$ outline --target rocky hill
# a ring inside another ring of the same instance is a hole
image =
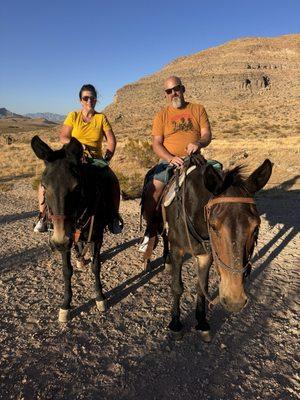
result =
[[[143,78],[118,90],[113,103],[108,106],[104,111],[110,119],[116,132],[120,138],[125,136],[136,137],[146,137],[150,134],[153,117],[160,107],[164,106],[164,94],[162,88],[162,83],[169,75],[176,75],[181,77],[186,87],[186,99],[204,104],[208,112],[212,126],[214,137],[219,138],[236,136],[243,137],[277,137],[286,137],[296,135],[300,130],[299,118],[300,68],[300,34],[294,34],[271,38],[258,38],[254,37],[234,40],[223,45],[208,49],[192,55],[179,58],[171,62],[155,74]]]
[[[4,108],[0,108],[0,118],[7,118],[5,117],[14,118],[24,118],[23,116],[12,112],[3,107]]]

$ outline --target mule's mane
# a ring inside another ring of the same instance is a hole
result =
[[[223,172],[224,186],[229,187],[231,186],[242,189],[247,191],[248,190],[247,183],[247,178],[245,172],[245,165],[239,165],[230,170],[226,170]]]

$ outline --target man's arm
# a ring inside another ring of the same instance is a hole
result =
[[[188,155],[189,155],[196,152],[202,148],[206,147],[211,141],[211,131],[209,126],[205,128],[202,128],[201,131],[201,136],[197,141],[193,143],[189,143],[186,149]]]
[[[152,136],[152,144],[153,150],[158,156],[160,158],[165,160],[171,164],[177,167],[181,166],[183,164],[183,160],[179,157],[172,155],[174,154],[169,153],[167,149],[164,147],[163,143],[164,137],[162,136]]]

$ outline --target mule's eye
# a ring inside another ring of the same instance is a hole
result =
[[[218,232],[216,224],[212,223],[210,223],[210,225],[211,229],[215,232],[214,233],[218,234]]]
[[[78,183],[77,186],[76,184],[72,190],[73,194],[75,192],[79,192],[80,190],[80,186]]]
[[[216,226],[214,224],[210,223],[210,227],[215,231],[216,231]]]
[[[256,239],[258,236],[259,232],[259,228],[257,225],[253,232],[253,235]]]

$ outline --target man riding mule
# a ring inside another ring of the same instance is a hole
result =
[[[147,224],[143,240],[140,246],[139,251],[144,253],[149,251],[150,246],[154,247],[154,243],[156,236],[160,219],[159,211],[156,206],[167,183],[174,174],[174,169],[182,166],[184,162],[183,158],[188,155],[198,153],[202,147],[206,147],[211,142],[211,133],[210,126],[206,112],[202,105],[186,102],[184,97],[185,89],[180,79],[175,76],[170,76],[164,83],[165,96],[167,100],[168,106],[157,113],[154,119],[152,133],[152,144],[154,152],[159,156],[160,161],[146,185],[143,197],[143,216],[145,217]]]

